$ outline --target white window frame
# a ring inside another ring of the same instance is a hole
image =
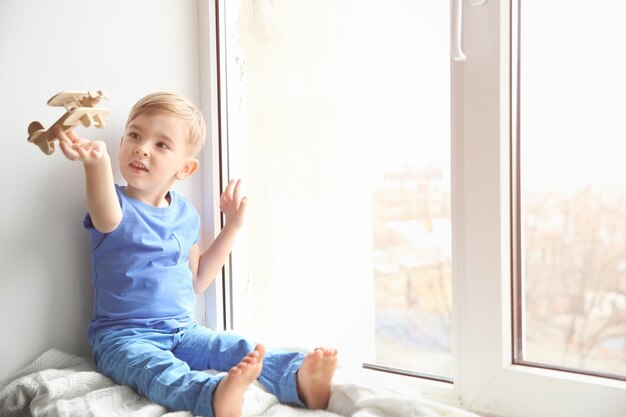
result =
[[[453,135],[453,286],[456,320],[455,334],[456,362],[455,388],[463,405],[471,409],[504,416],[536,417],[541,416],[622,416],[626,414],[626,384],[621,381],[512,364],[512,315],[511,260],[512,254],[511,209],[513,205],[511,179],[511,144],[515,130],[514,79],[512,55],[514,51],[516,27],[511,17],[517,4],[508,0],[490,0],[478,7],[464,7],[463,46],[468,60],[453,63],[452,71]]]
[[[219,209],[219,197],[222,189],[221,162],[228,155],[223,155],[224,150],[219,148],[221,135],[227,135],[227,130],[223,126],[226,116],[219,111],[222,104],[219,92],[220,86],[220,73],[224,62],[222,58],[224,51],[219,48],[219,32],[224,30],[218,24],[220,18],[217,13],[216,2],[211,0],[198,0],[198,17],[199,49],[198,54],[200,74],[200,105],[207,124],[207,142],[200,156],[202,169],[200,170],[203,200],[202,216],[203,224],[202,238],[203,246],[214,240],[221,228],[221,215]],[[225,277],[229,274],[226,266],[223,271],[217,276],[204,295],[206,305],[204,321],[207,327],[218,330],[226,330],[229,326],[228,317],[225,313],[228,307],[228,300],[226,296],[228,289]]]
[[[452,384],[367,370],[362,371],[364,377],[386,382],[410,396],[418,392],[428,399],[503,417],[586,417],[590,416],[619,417],[626,415],[626,382],[566,372],[522,366],[513,364],[511,262],[512,253],[511,210],[512,205],[511,168],[511,144],[515,130],[514,79],[512,59],[514,24],[511,20],[511,8],[517,5],[508,0],[464,1],[462,46],[468,60],[452,63],[451,73],[452,131],[452,186],[454,339],[453,344],[454,380]],[[225,52],[218,47],[218,31],[222,31],[218,5],[225,0],[199,0],[198,5],[200,34],[201,104],[208,122],[210,144],[203,154],[204,240],[211,241],[219,229],[220,215],[217,210],[220,182],[218,137],[227,134],[225,115],[220,113],[218,91],[224,59],[217,59]],[[207,325],[214,328],[228,328],[229,295],[227,285],[219,277],[206,295]]]

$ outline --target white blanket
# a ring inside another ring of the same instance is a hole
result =
[[[164,408],[150,402],[131,388],[115,384],[112,380],[97,372],[93,362],[87,359],[55,350],[49,350],[28,366],[0,383],[0,416],[7,417],[44,417],[67,417],[82,416],[105,417],[193,417],[189,412],[169,412]],[[419,398],[410,399],[373,385],[367,385],[350,380],[350,376],[339,369],[335,377],[329,406],[327,411],[312,411],[280,404],[274,396],[265,391],[259,383],[252,384],[245,395],[243,413],[247,417],[259,416],[270,417],[336,417],[340,416],[361,417],[479,417],[474,414]]]

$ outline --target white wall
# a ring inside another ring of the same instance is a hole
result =
[[[85,212],[82,167],[63,158],[59,150],[49,157],[27,141],[27,125],[37,119],[47,127],[63,114],[61,109],[46,106],[47,99],[61,90],[106,90],[112,99],[102,105],[112,109],[106,130],[78,128],[79,134],[107,141],[114,160],[128,111],[137,99],[148,93],[159,90],[176,91],[199,103],[197,0],[141,0],[127,1],[61,0],[55,1],[23,0],[1,0],[0,5],[0,133],[3,146],[0,155],[1,198],[0,203],[0,266],[0,379],[22,367],[50,347],[77,354],[90,355],[85,334],[91,311],[90,265],[87,233],[81,225]],[[200,213],[200,174],[176,186],[177,190],[191,198]]]

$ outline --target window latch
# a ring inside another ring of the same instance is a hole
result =
[[[463,61],[467,58],[462,49],[462,22],[463,0],[451,0],[451,55],[453,60],[459,62]],[[471,6],[483,6],[488,0],[467,0],[467,3]]]

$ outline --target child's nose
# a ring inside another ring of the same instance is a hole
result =
[[[135,153],[138,155],[147,156],[148,154],[147,149],[146,151],[145,146],[137,146],[135,150]]]

